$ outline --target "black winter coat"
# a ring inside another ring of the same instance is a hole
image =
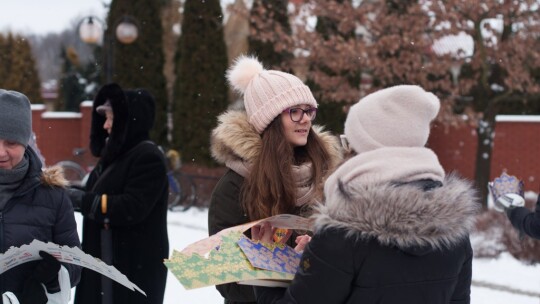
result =
[[[398,185],[372,185],[344,196],[342,201],[322,207],[316,218],[316,232],[303,254],[299,270],[289,289],[255,287],[258,303],[315,303],[409,304],[427,304],[470,303],[470,290],[473,253],[468,236],[478,205],[470,185],[451,176],[444,181],[444,186],[433,188],[422,183]]]
[[[167,207],[168,185],[164,155],[156,145],[148,141],[148,134],[153,122],[153,100],[145,90],[125,92],[127,100],[119,100],[114,97],[110,98],[114,113],[113,132],[124,129],[125,135],[111,134],[117,139],[125,139],[120,147],[104,146],[109,155],[103,156],[88,180],[82,206],[83,222],[82,250],[95,257],[101,257],[101,234],[105,221],[108,221],[112,238],[113,257],[112,265],[146,293],[146,297],[138,292],[131,290],[113,281],[113,303],[123,303],[132,304],[145,303],[158,304],[163,302],[167,271],[162,261],[168,257],[169,249],[167,227]],[[76,290],[75,304],[101,304],[101,274],[84,269],[80,283]],[[107,214],[101,214],[101,198],[102,194],[107,194]],[[94,103],[94,109],[104,103],[103,88]],[[99,133],[96,129],[102,127],[102,121],[96,118],[93,122],[94,134]],[[129,118],[121,117],[123,112],[129,113]],[[113,90],[119,88],[104,87]],[[123,124],[128,124],[123,128],[119,128]],[[107,143],[116,143],[113,139]],[[97,200],[98,207],[94,208]]]
[[[208,215],[208,226],[210,235],[215,234],[224,229],[234,226],[240,225],[249,222],[249,218],[242,209],[240,202],[240,189],[243,183],[244,178],[234,171],[229,169],[215,186],[211,199]],[[235,283],[217,285],[216,288],[225,298],[224,303],[228,304],[237,303],[256,303],[252,287],[248,285],[240,285]]]
[[[44,242],[51,242],[72,247],[80,247],[76,224],[71,203],[67,194],[63,187],[66,183],[61,172],[52,168],[46,168],[43,172],[37,155],[28,147],[25,153],[29,160],[29,169],[23,182],[6,204],[4,209],[0,211],[0,247],[2,254],[12,246],[20,247],[22,245],[31,243],[35,239]],[[34,261],[22,264],[5,272],[0,275],[0,289],[1,293],[8,291],[18,293],[22,291],[24,281],[29,277],[38,261]],[[70,264],[62,264],[68,270],[72,288],[78,283],[80,278],[81,267]]]
[[[261,137],[248,122],[245,112],[239,111],[231,111],[223,114],[218,118],[220,125],[213,131],[212,140],[212,154],[217,161],[226,165],[230,168],[235,167],[227,171],[217,184],[213,191],[209,208],[208,219],[209,234],[212,235],[224,229],[246,223],[251,220],[241,206],[240,191],[245,178],[235,170],[238,170],[234,165],[244,162],[249,163],[260,154],[261,144]],[[252,286],[233,283],[216,285],[217,289],[224,298],[224,304],[249,303],[256,303]],[[331,156],[329,164],[337,164],[341,159],[341,154],[337,138],[327,132],[323,132],[322,128],[313,126]],[[291,237],[289,242],[293,243],[294,237]]]

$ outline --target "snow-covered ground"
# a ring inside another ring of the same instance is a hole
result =
[[[474,259],[473,264],[473,282],[471,300],[472,304],[538,304],[540,300],[540,266],[525,265],[508,254],[502,254],[498,259]],[[173,249],[181,250],[190,244],[207,236],[207,209],[202,210],[193,208],[185,212],[170,212],[168,218],[168,224],[171,253]],[[185,290],[173,275],[169,273],[167,283],[164,304],[193,304],[222,303],[223,301],[219,293],[212,287],[190,290]],[[80,223],[79,215],[76,220]]]

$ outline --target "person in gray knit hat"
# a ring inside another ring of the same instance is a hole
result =
[[[430,131],[430,123],[438,114],[440,103],[436,96],[416,85],[401,85],[384,89],[370,94],[351,107],[345,122],[345,134],[353,155],[332,173],[325,183],[324,190],[326,202],[317,206],[314,216],[314,235],[304,250],[298,272],[288,289],[255,287],[258,303],[356,303],[371,304],[380,303],[427,304],[470,303],[470,291],[473,255],[469,237],[479,206],[476,193],[471,183],[452,174],[446,175],[434,152],[425,147]]]
[[[0,89],[0,212],[2,216],[2,229],[0,235],[3,245],[0,253],[13,246],[18,247],[36,240],[70,246],[80,246],[72,205],[64,188],[67,183],[60,168],[42,168],[42,164],[35,152],[28,144],[32,134],[32,124],[30,103],[27,97],[19,92]],[[54,298],[67,300],[70,294],[70,289],[79,282],[81,268],[72,264],[61,264],[55,257],[44,251],[39,251],[41,259],[19,265],[0,274],[0,291],[3,303],[17,303],[25,304],[46,303]],[[61,286],[59,277],[66,278]]]
[[[32,128],[31,112],[30,103],[28,99],[25,95],[15,91],[0,90],[0,100],[1,104],[0,119],[0,138],[16,142],[26,147],[30,139]]]

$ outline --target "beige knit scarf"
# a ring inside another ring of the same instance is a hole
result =
[[[430,179],[438,181],[442,181],[445,175],[444,171],[438,160],[437,156],[432,150],[421,147],[385,147],[359,154],[348,160],[344,163],[332,174],[327,179],[324,190],[326,194],[337,190],[339,180],[342,184],[359,183],[364,184],[369,183],[394,182],[408,182],[423,179]]]
[[[295,164],[292,168],[292,174],[296,188],[296,206],[303,206],[307,204],[311,205],[319,201],[321,199],[317,196],[315,186],[312,180],[312,166],[311,162],[297,166]],[[231,161],[226,163],[225,165],[245,178],[248,176],[251,168],[251,165],[245,162],[239,161]]]

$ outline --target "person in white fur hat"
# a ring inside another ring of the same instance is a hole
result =
[[[243,94],[245,110],[225,112],[218,117],[218,126],[212,131],[211,150],[214,158],[228,168],[212,193],[208,216],[209,234],[213,235],[223,229],[278,214],[306,214],[315,203],[322,200],[323,186],[323,179],[341,160],[341,149],[337,137],[312,124],[318,110],[317,103],[308,87],[294,75],[274,70],[266,70],[256,58],[243,56],[238,58],[228,71],[227,77],[232,87]],[[227,303],[254,303],[255,299],[252,287],[231,283],[216,286]],[[264,228],[253,232],[253,239],[259,239],[264,233]],[[296,239],[291,236],[290,243]]]
[[[345,124],[345,135],[353,155],[330,176],[324,186],[326,204],[319,205],[315,214],[314,236],[303,252],[300,268],[288,289],[255,287],[258,303],[374,303],[425,304],[470,303],[470,291],[473,255],[469,237],[479,205],[476,193],[470,183],[453,175],[446,175],[433,151],[425,147],[429,134],[431,121],[437,116],[440,104],[436,96],[415,85],[400,85],[381,90],[367,96],[350,108]]]

